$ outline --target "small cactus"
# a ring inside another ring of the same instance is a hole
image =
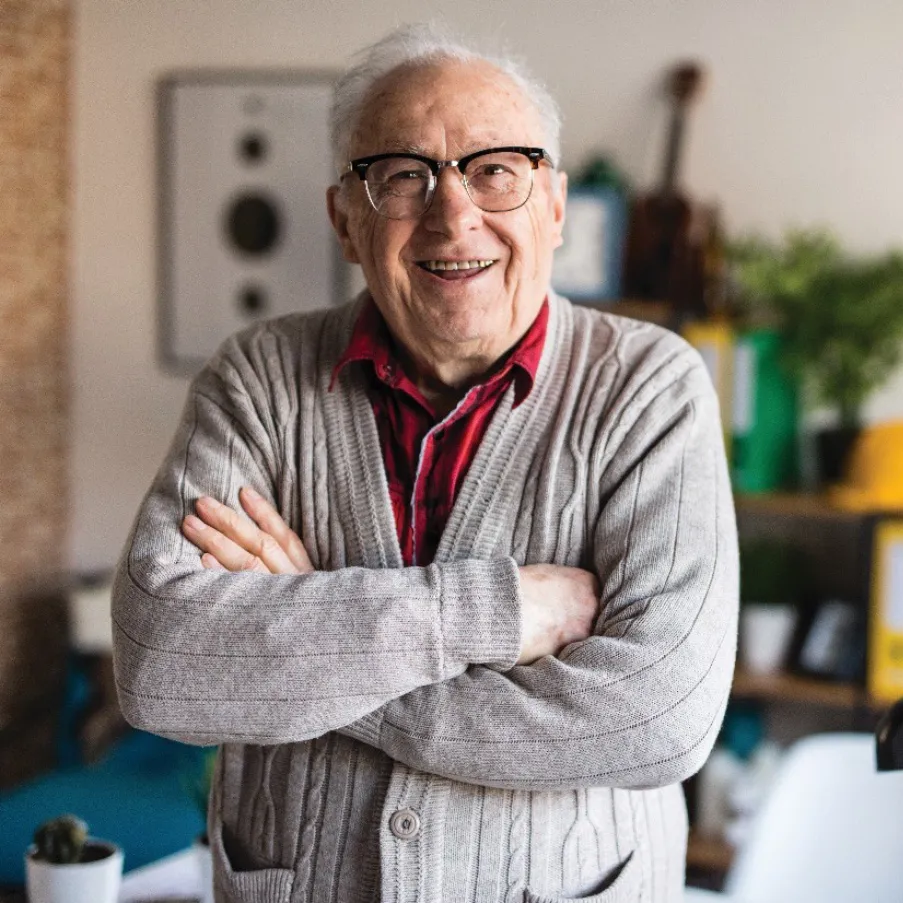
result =
[[[45,822],[34,833],[34,842],[37,849],[36,858],[55,864],[69,864],[81,862],[88,835],[88,826],[84,821],[72,815],[63,815]]]

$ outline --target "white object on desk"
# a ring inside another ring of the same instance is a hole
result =
[[[36,858],[36,847],[31,847],[25,857],[28,898],[33,903],[115,903],[120,886],[123,864],[123,851],[114,844],[90,838],[88,847],[100,852],[102,857],[93,861],[59,864]]]
[[[169,896],[177,898],[202,898],[202,880],[199,862],[194,849],[189,848],[127,873],[123,878],[118,903],[132,903]]]
[[[784,758],[777,778],[754,821],[750,838],[740,850],[725,882],[727,891],[741,898],[769,903],[850,903],[867,900],[871,903],[899,903],[903,897],[903,773],[877,773],[874,736],[870,734],[837,733],[811,736],[794,744]]]

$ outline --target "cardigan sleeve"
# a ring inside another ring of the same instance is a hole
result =
[[[259,394],[245,393],[209,368],[194,383],[175,440],[142,505],[115,577],[113,604],[115,674],[121,709],[134,726],[185,742],[203,744],[229,742],[279,743],[310,739],[351,722],[422,685],[449,680],[475,663],[504,669],[513,666],[521,649],[517,567],[511,559],[461,561],[439,566],[387,570],[352,568],[295,576],[204,570],[197,549],[181,536],[180,523],[198,497],[206,493],[236,507],[239,487],[251,484],[274,497],[281,464]]]
[[[592,563],[601,585],[601,613],[593,636],[529,666],[516,666],[504,673],[477,666],[449,681],[418,689],[343,729],[412,767],[460,780],[500,788],[537,790],[597,786],[642,788],[667,785],[687,778],[702,765],[714,744],[727,702],[735,658],[738,582],[736,526],[716,399],[707,377],[696,373],[689,381],[695,393],[675,404],[675,391],[666,391],[652,401],[630,427],[602,470],[597,489],[602,501],[591,544]]]

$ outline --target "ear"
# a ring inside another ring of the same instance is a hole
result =
[[[361,263],[350,234],[348,226],[349,217],[346,208],[347,199],[342,195],[341,186],[333,185],[327,189],[327,208],[331,223],[338,238],[344,258],[348,263]]]
[[[559,248],[563,242],[563,231],[566,215],[566,207],[568,179],[566,172],[560,171],[558,175],[558,190],[555,192],[553,181],[552,201],[553,223],[552,234],[553,248]]]

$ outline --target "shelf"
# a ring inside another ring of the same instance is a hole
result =
[[[869,512],[852,511],[835,506],[826,495],[813,493],[773,493],[753,494],[739,493],[734,495],[738,512],[764,515],[812,518],[827,520],[860,520],[868,516]]]
[[[666,302],[634,299],[606,300],[594,300],[586,299],[578,302],[582,305],[620,316],[644,321],[667,327],[671,325],[674,319],[674,308]]]
[[[725,841],[704,837],[691,830],[688,841],[687,854],[687,867],[706,871],[723,873],[729,871],[735,852],[733,847]]]
[[[864,707],[869,708],[876,706],[863,687],[849,683],[835,683],[787,674],[757,675],[736,671],[731,694],[735,697],[764,700],[805,703],[827,707],[846,708]]]

